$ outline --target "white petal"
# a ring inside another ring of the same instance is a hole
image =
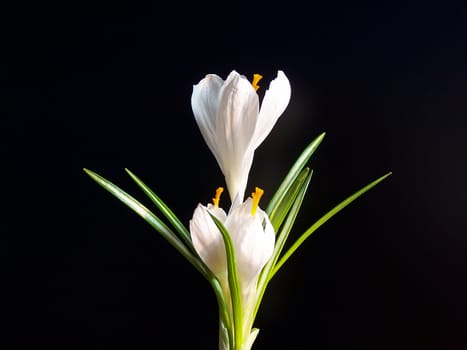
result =
[[[238,197],[242,203],[247,181],[253,155],[251,154],[250,147],[257,123],[259,104],[258,96],[251,84],[246,78],[240,76],[237,72],[233,71],[229,75],[224,84],[220,92],[218,113],[217,118],[217,144],[223,170],[231,200]]]
[[[274,248],[275,237],[274,230],[266,214],[258,207],[255,215],[251,214],[252,199],[248,198],[241,206],[235,209],[229,215],[225,223],[226,228],[230,232],[234,246],[237,263],[238,272],[242,289],[248,290],[251,283],[256,280],[261,270],[264,266],[271,256]]]
[[[253,161],[254,155],[254,151],[248,148],[243,155],[243,158],[235,168],[230,168],[228,172],[225,172],[229,175],[225,175],[227,187],[228,188],[232,203],[231,204],[231,211],[241,205],[243,201],[248,181],[248,177]]]
[[[226,257],[224,241],[220,232],[209,214],[208,209],[200,204],[197,207],[194,212],[193,217],[190,221],[190,231],[193,244],[195,249],[203,261],[216,276],[222,279],[226,273]],[[220,215],[219,220],[225,219],[225,212],[223,214],[212,212],[215,216]]]
[[[219,102],[220,91],[224,82],[219,76],[213,74],[209,74],[197,84],[193,86],[193,91],[191,99],[191,103],[194,116],[203,137],[209,148],[214,155],[222,169],[222,165],[220,161],[216,138],[216,119]]]
[[[227,217],[227,215],[223,209],[214,205],[210,203],[207,206],[208,211],[212,214],[223,223],[224,223]]]
[[[219,105],[217,118],[218,120],[218,134],[224,143],[225,152],[230,154],[237,153],[247,148],[255,131],[259,108],[259,101],[258,96],[251,84],[246,78],[242,77],[234,71],[229,75],[221,89],[219,100]]]
[[[278,71],[277,77],[271,82],[268,90],[266,91],[262,102],[254,137],[255,139],[253,147],[256,149],[264,140],[270,132],[280,116],[281,116],[290,101],[291,91],[290,82],[282,71]]]

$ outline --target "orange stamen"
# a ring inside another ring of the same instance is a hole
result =
[[[219,206],[219,203],[220,197],[224,189],[223,187],[219,187],[216,189],[216,193],[214,198],[212,198],[214,206],[217,207]]]
[[[260,86],[259,87],[258,83],[263,77],[262,75],[254,73],[256,74],[253,75],[253,79],[252,84],[253,88],[257,91],[258,90]]]
[[[259,205],[259,202],[264,192],[265,191],[260,188],[256,187],[254,192],[251,194],[252,200],[252,208],[251,212],[253,216],[254,215],[256,214],[256,211]]]

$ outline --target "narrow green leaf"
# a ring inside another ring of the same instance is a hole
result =
[[[277,209],[278,204],[282,199],[301,171],[305,166],[311,156],[315,151],[324,138],[325,134],[324,131],[310,143],[300,155],[295,162],[270,201],[265,211],[271,217]]]
[[[310,172],[313,172],[307,167],[303,169],[293,182],[284,195],[278,202],[273,212],[269,218],[274,228],[277,233],[281,225],[292,205],[303,184],[306,180]]]
[[[117,186],[101,176],[88,169],[84,168],[83,170],[95,181],[101,186],[126,205],[142,218],[158,232],[198,270],[209,280],[212,274],[205,266],[201,260],[189,250],[170,228],[154,214],[142,204]]]
[[[261,273],[257,288],[259,291],[257,301],[253,315],[249,322],[252,324],[260,306],[262,299],[266,289],[267,285],[274,275],[276,271],[274,268],[292,228],[302,203],[313,173],[311,171],[307,173],[306,179],[300,183],[297,194],[283,226],[280,233],[277,235],[278,239],[275,244],[274,250],[271,258],[263,269],[262,273]]]
[[[234,323],[236,344],[242,344],[242,329],[241,331],[243,313],[241,299],[241,294],[238,277],[237,267],[233,243],[229,233],[220,220],[210,213],[209,214],[221,232],[223,238],[226,251],[228,275],[229,288],[231,294]]]
[[[292,246],[291,246],[274,267],[273,274],[275,274],[297,249],[305,240],[321,226],[325,223],[331,218],[359,197],[381,182],[393,173],[391,172],[386,174],[370,183],[344,200],[324,215],[319,219],[302,234]]]
[[[312,172],[309,172],[306,177],[305,181],[302,182],[292,206],[288,214],[285,222],[278,236],[278,239],[275,245],[273,256],[272,266],[276,266],[275,265],[285,245],[286,241],[293,226],[298,213],[302,204],[304,197],[309,185],[312,176]],[[275,271],[269,272],[268,281],[273,277]]]
[[[179,234],[189,248],[194,251],[193,245],[191,239],[190,232],[183,224],[173,212],[144,182],[128,169],[126,167],[125,170],[130,176],[149,198],[157,207],[161,212],[173,226]]]
[[[226,302],[222,288],[217,278],[213,274],[210,282],[213,288],[218,304],[218,309],[220,318],[220,322],[224,327],[224,331],[226,328],[229,332],[229,335],[227,335],[227,339],[233,339],[233,333],[230,333],[232,329],[232,324],[233,320],[230,319],[230,315],[228,311],[229,307]]]

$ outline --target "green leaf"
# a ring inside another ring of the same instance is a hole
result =
[[[282,199],[286,194],[288,190],[302,170],[305,166],[311,156],[315,151],[324,138],[325,134],[324,131],[310,143],[300,155],[295,162],[270,201],[265,211],[268,215],[270,217],[275,215],[275,211],[278,210],[278,206]]]
[[[193,245],[191,240],[191,236],[189,231],[172,211],[145,183],[133,173],[129,169],[125,168],[125,170],[130,176],[149,198],[157,207],[161,212],[173,226],[179,234],[189,248],[194,251]]]
[[[313,172],[308,168],[303,169],[299,175],[295,179],[291,185],[290,185],[285,193],[277,203],[273,212],[269,218],[274,228],[277,233],[281,225],[292,205],[303,184],[306,180],[310,172]]]
[[[199,271],[209,280],[212,278],[212,274],[206,267],[199,257],[190,251],[170,228],[154,214],[142,204],[117,186],[101,176],[88,169],[84,168],[83,170],[95,181],[101,186],[126,205],[142,218],[158,232],[194,266]]]
[[[304,180],[296,183],[297,191],[291,207],[288,213],[284,224],[280,232],[277,236],[278,238],[276,242],[272,256],[262,271],[259,279],[257,288],[259,292],[254,312],[251,319],[248,321],[252,324],[260,306],[264,294],[268,283],[272,278],[276,271],[274,268],[292,228],[303,200],[312,176],[312,171],[305,171],[307,168],[301,173],[306,176]]]
[[[287,251],[281,258],[278,262],[274,267],[272,274],[275,274],[281,267],[290,257],[306,239],[331,218],[359,197],[374,187],[385,179],[393,173],[390,172],[375,180],[362,188],[347,198],[332,209],[320,218],[301,235]]]
[[[229,233],[221,221],[213,215],[209,213],[222,235],[226,251],[228,275],[229,289],[231,294],[235,334],[235,340],[236,344],[242,344],[242,323],[243,313],[241,299],[241,292],[238,278],[238,274],[236,261],[234,247]]]
[[[296,218],[301,206],[310,182],[313,173],[311,171],[305,175],[307,175],[305,179],[299,185],[297,189],[297,194],[289,212],[288,213],[286,220],[280,231],[274,248],[272,266],[274,267],[285,245],[286,241],[293,226]],[[268,282],[272,278],[276,271],[273,270],[269,272],[268,278]]]

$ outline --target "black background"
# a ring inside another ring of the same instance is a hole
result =
[[[12,3],[3,8],[2,72],[4,108],[0,146],[3,193],[1,229],[2,289],[6,292],[0,313],[7,325],[2,328],[2,349],[46,348],[51,349],[149,349],[170,348],[215,349],[217,345],[217,305],[209,285],[185,260],[146,224],[84,174],[83,166],[94,170],[148,203],[123,170],[128,166],[158,193],[186,224],[198,202],[207,203],[224,180],[193,119],[190,105],[191,87],[209,72],[225,77],[233,69],[250,77],[254,72],[264,74],[263,91],[279,69],[285,72],[293,86],[290,104],[268,138],[257,151],[247,191],[257,185],[266,189],[265,204],[296,157],[312,139],[325,130],[327,136],[310,163],[315,173],[292,237],[300,235],[311,223],[352,192],[390,170],[394,174],[318,230],[287,263],[270,284],[255,325],[262,330],[253,348],[358,349],[463,349],[467,347],[467,235],[466,225],[467,7],[463,1],[353,3],[344,1],[314,2],[153,3]]]

